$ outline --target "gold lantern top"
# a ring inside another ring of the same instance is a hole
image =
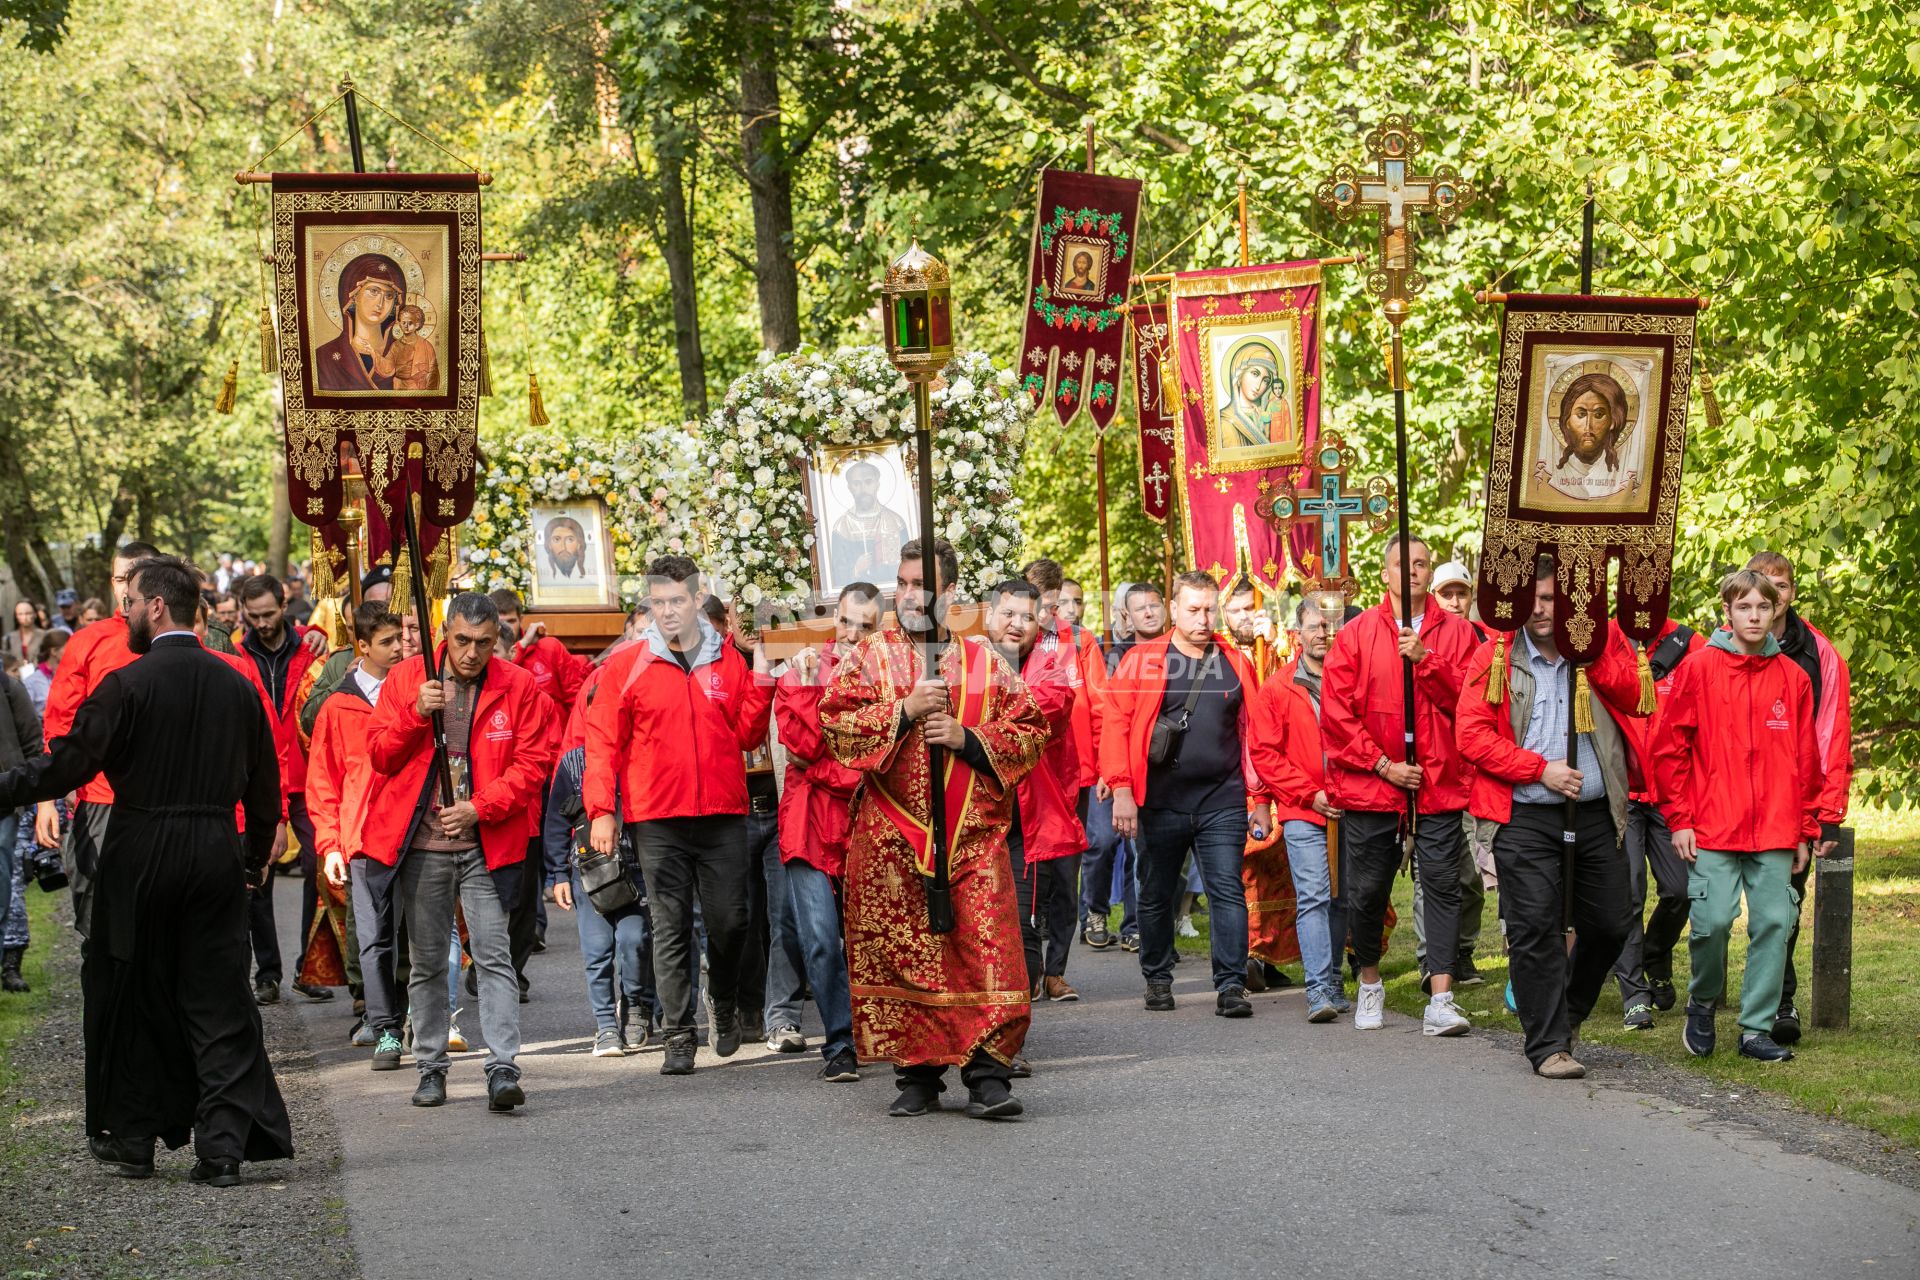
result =
[[[911,382],[931,382],[947,366],[954,354],[949,270],[946,265],[922,248],[915,237],[908,249],[888,266],[882,287],[885,343],[889,360]]]

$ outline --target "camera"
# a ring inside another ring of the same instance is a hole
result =
[[[35,881],[41,890],[51,893],[67,887],[69,880],[59,850],[36,847],[27,852],[24,861],[24,872]]]

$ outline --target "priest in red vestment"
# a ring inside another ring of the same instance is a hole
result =
[[[1050,736],[1048,723],[1017,674],[982,641],[957,638],[942,651],[939,681],[923,680],[923,656],[914,639],[928,624],[921,544],[917,539],[901,547],[896,599],[899,627],[870,635],[837,669],[819,710],[828,747],[843,766],[862,773],[863,798],[858,804],[847,854],[844,913],[856,1052],[861,1060],[893,1062],[899,1093],[888,1114],[914,1117],[938,1109],[947,1066],[958,1066],[969,1093],[968,1114],[985,1120],[1017,1116],[1023,1108],[1010,1092],[1011,1062],[1022,1048],[1030,1017],[1029,990],[1007,841],[1015,786],[1039,761]],[[941,935],[929,930],[926,886],[933,870],[928,742],[946,747],[943,779],[954,929]],[[958,563],[949,545],[935,541],[942,595],[949,598]]]

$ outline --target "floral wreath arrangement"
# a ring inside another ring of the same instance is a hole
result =
[[[656,554],[693,552],[691,535],[696,523],[694,469],[700,458],[694,424],[643,427],[637,436],[618,440],[574,439],[551,433],[516,434],[490,453],[490,464],[481,477],[461,556],[472,566],[477,589],[510,588],[526,595],[530,586],[530,507],[598,498],[605,500],[620,599],[630,607],[645,591],[645,565]]]
[[[752,608],[767,603],[806,613],[812,597],[812,533],[805,490],[807,469],[817,450],[912,438],[914,419],[910,387],[877,345],[823,352],[808,347],[776,359],[768,354],[730,386],[722,406],[704,421],[704,470],[713,476],[705,539],[709,568],[725,590]],[[1008,577],[1023,542],[1013,480],[1031,409],[1014,375],[981,352],[958,353],[931,389],[936,529],[958,553],[962,593],[978,598],[993,584]]]

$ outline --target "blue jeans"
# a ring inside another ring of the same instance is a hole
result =
[[[1208,902],[1213,975],[1216,992],[1245,985],[1248,950],[1248,915],[1241,873],[1249,819],[1244,805],[1198,813],[1141,809],[1137,878],[1142,972],[1148,982],[1171,982],[1175,959],[1174,918],[1185,880],[1181,869],[1190,849],[1199,868]]]
[[[1344,950],[1344,907],[1332,898],[1326,830],[1323,826],[1300,820],[1287,820],[1282,826],[1296,898],[1296,925],[1308,996],[1322,995],[1330,1000],[1343,991],[1339,969],[1340,952]],[[1343,938],[1340,947],[1336,949],[1335,937]]]
[[[848,970],[844,952],[841,916],[831,878],[805,861],[795,860],[783,865],[798,943],[813,998],[824,1024],[825,1041],[822,1047],[823,1060],[829,1061],[840,1052],[852,1050],[851,1005]]]
[[[1133,876],[1127,866],[1133,861],[1133,843],[1121,838],[1112,826],[1112,801],[1098,801],[1089,787],[1082,792],[1081,802],[1089,846],[1081,861],[1082,880],[1081,911],[1083,916],[1091,914],[1106,915],[1112,902],[1114,880],[1120,879],[1123,911],[1120,933],[1126,934],[1138,931],[1137,902]]]
[[[799,1027],[801,1019],[803,956],[795,932],[792,902],[780,856],[777,816],[750,813],[747,818],[750,853],[759,861],[759,885],[765,901],[753,903],[765,917],[767,929],[764,963],[756,966],[757,972],[741,974],[741,1008],[750,1012],[753,1004],[761,1008],[768,1031],[783,1026]],[[757,935],[748,944],[747,959],[758,956],[759,940]],[[748,1002],[756,987],[761,988],[758,1000]],[[749,890],[756,888],[750,876]]]
[[[574,909],[591,1012],[599,1031],[617,1030],[620,1026],[615,991],[615,971],[617,963],[621,989],[630,1009],[649,1017],[655,1007],[647,915],[638,904],[616,911],[611,918],[602,915],[591,905],[577,872],[571,877]],[[639,876],[631,876],[639,889]]]

